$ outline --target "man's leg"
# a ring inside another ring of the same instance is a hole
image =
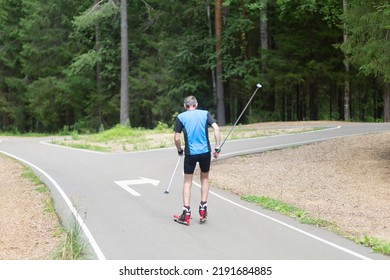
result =
[[[190,207],[191,191],[193,175],[194,169],[195,171],[196,162],[193,157],[189,156],[186,156],[184,162],[184,178],[182,194],[183,204],[183,212],[180,216],[178,215],[174,215],[174,219],[178,222],[187,225],[191,224],[190,223],[191,211]]]
[[[183,198],[183,206],[188,207],[190,206],[191,190],[192,184],[193,174],[184,174],[183,192],[182,194]]]
[[[193,174],[185,174],[184,177],[183,188],[182,192],[183,204],[183,211],[181,215],[174,215],[174,220],[182,224],[189,225],[190,223],[191,213],[190,204],[191,190]]]
[[[202,172],[200,173],[201,185],[201,201],[199,205],[199,207],[200,223],[201,223],[205,222],[207,217],[207,202],[209,190],[209,172]]]
[[[202,172],[200,173],[201,183],[201,201],[206,202],[207,202],[209,191],[209,172]]]

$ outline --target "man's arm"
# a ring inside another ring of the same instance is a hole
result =
[[[183,129],[183,126],[181,122],[178,117],[175,119],[174,128],[174,142],[178,152],[179,156],[182,156],[183,154],[183,150],[181,147],[181,133]]]
[[[183,149],[182,151],[181,144],[181,134],[177,132],[175,132],[174,135],[174,142],[176,147],[179,154],[180,155],[182,155]]]
[[[215,151],[214,151],[213,155],[216,159],[219,155],[220,151],[220,129],[216,122],[211,125],[214,130],[215,147]]]

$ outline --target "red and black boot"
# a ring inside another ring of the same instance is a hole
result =
[[[174,221],[175,221],[182,224],[189,226],[190,224],[191,215],[191,211],[189,207],[183,207],[183,211],[181,215],[174,215]]]
[[[199,206],[200,223],[204,223],[206,221],[207,215],[207,203],[205,202],[201,202]]]

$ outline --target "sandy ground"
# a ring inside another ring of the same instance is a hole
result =
[[[311,216],[328,220],[337,224],[342,232],[355,237],[369,236],[390,242],[390,133],[381,133],[337,139],[310,145],[234,158],[213,162],[210,176],[211,182],[214,186],[231,191],[239,195],[248,194],[270,197],[281,200],[307,211]],[[50,259],[62,240],[58,232],[59,223],[56,214],[45,211],[45,202],[48,198],[47,195],[36,191],[36,187],[27,179],[22,177],[23,165],[0,154],[0,259],[16,260],[21,259]]]
[[[51,199],[48,192],[39,192],[31,180],[22,176],[25,169],[21,164],[10,158],[0,155],[0,260],[43,260],[52,259],[56,250],[58,249],[63,239],[63,234],[60,228],[58,219],[55,213],[48,211],[47,203]]]
[[[218,187],[226,189],[240,195],[249,194],[274,198],[296,206],[307,211],[313,218],[320,218],[333,222],[339,226],[342,232],[354,237],[370,236],[390,241],[390,133],[350,137],[313,144],[300,147],[268,152],[242,157],[237,157],[215,162],[212,167],[211,180]]]

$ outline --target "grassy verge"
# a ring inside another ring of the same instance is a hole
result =
[[[52,140],[51,143],[54,144],[61,145],[77,149],[83,149],[95,151],[105,152],[109,152],[112,150],[108,147],[90,144],[86,142],[82,143],[69,143],[62,141]]]
[[[308,224],[326,228],[331,229],[335,231],[339,230],[335,224],[320,218],[314,218],[310,216],[308,212],[286,203],[279,200],[274,199],[265,197],[263,196],[245,195],[240,197],[241,199],[248,202],[254,203],[266,209],[286,215],[295,219],[305,224]]]
[[[74,260],[83,259],[86,253],[86,247],[85,243],[81,240],[80,235],[80,230],[75,227],[69,230],[63,227],[61,223],[60,219],[56,213],[54,202],[50,194],[50,191],[47,187],[33,171],[30,167],[26,167],[21,176],[27,179],[35,186],[35,190],[40,193],[45,194],[44,203],[44,211],[53,214],[53,216],[58,222],[58,230],[52,234],[56,236],[64,235],[64,238],[58,248],[52,253],[50,257],[54,260]]]
[[[75,225],[69,230],[65,231],[65,239],[61,245],[58,249],[54,254],[53,259],[58,260],[79,260],[84,259],[86,254],[87,246],[84,241],[80,238],[81,229]]]
[[[374,252],[376,252],[384,254],[390,256],[390,243],[377,238],[367,237],[369,236],[365,236],[361,238],[349,238],[355,241],[356,243],[372,248]]]
[[[262,196],[248,195],[241,196],[241,200],[257,204],[263,208],[282,214],[286,215],[299,221],[304,224],[308,224],[313,225],[324,228],[344,237],[354,241],[354,242],[371,248],[375,252],[390,256],[390,243],[379,239],[365,236],[362,238],[355,238],[350,236],[343,232],[337,225],[332,222],[327,221],[323,219],[311,217],[309,213],[303,210],[279,200]]]
[[[36,191],[45,195],[44,200],[44,206],[45,206],[44,210],[48,213],[52,213],[56,215],[55,213],[56,213],[53,200],[51,198],[49,189],[45,186],[38,176],[34,173],[32,169],[28,167],[25,167],[23,173],[20,175],[24,178],[28,179],[35,187],[35,191]]]
[[[92,150],[105,152],[120,151],[137,151],[168,147],[173,145],[173,134],[172,129],[170,129],[166,126],[161,125],[155,129],[132,128],[125,126],[118,125],[110,129],[94,134],[84,135],[80,135],[75,132],[70,135],[70,137],[66,137],[62,140],[53,140],[51,144],[57,144],[75,148]]]
[[[66,137],[62,140],[53,140],[52,144],[62,145],[80,149],[84,149],[107,152],[118,151],[136,151],[172,147],[174,146],[173,137],[173,129],[164,124],[161,124],[154,129],[132,128],[131,127],[118,125],[110,129],[95,134],[81,135],[75,132],[71,133],[70,137]],[[314,127],[302,128],[258,128],[248,125],[236,126],[234,131],[228,140],[241,139],[263,137],[284,134],[289,134],[307,132],[318,130],[323,128]],[[225,126],[221,128],[221,133],[222,139],[231,130],[231,126]],[[209,132],[210,140],[213,141],[213,133]]]

